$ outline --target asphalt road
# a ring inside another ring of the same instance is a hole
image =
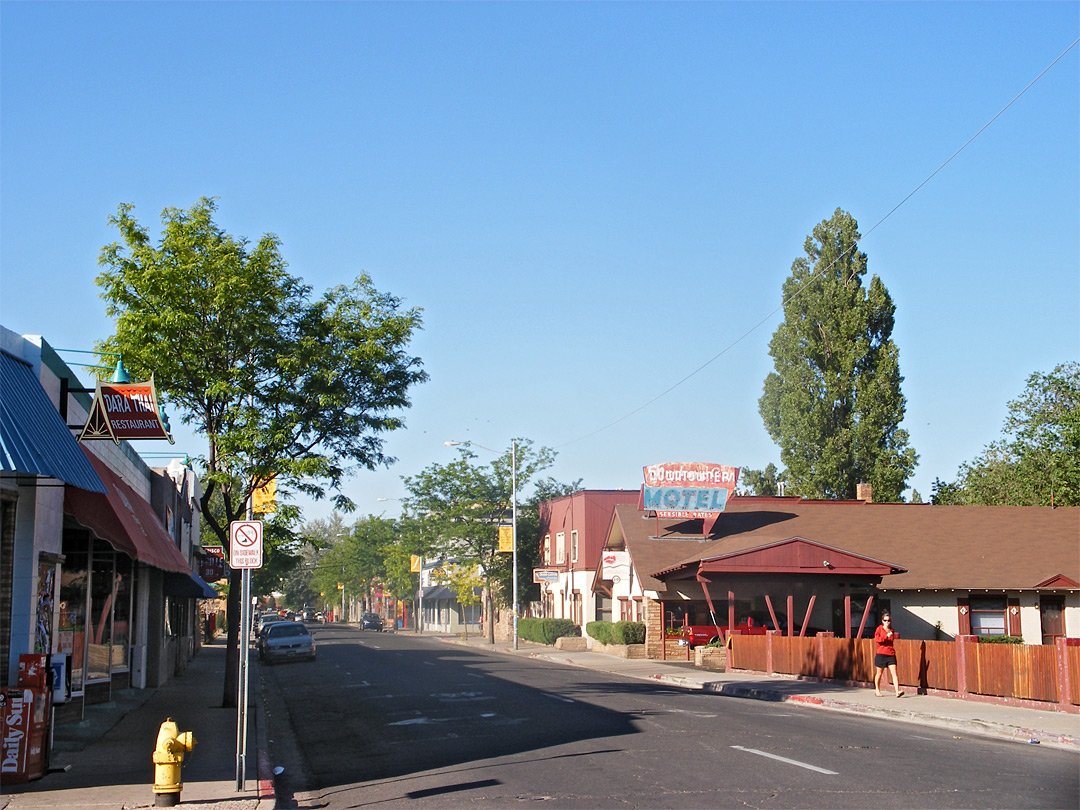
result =
[[[780,704],[722,697],[402,634],[386,634],[315,625],[319,661],[255,667],[267,712],[272,762],[285,768],[278,780],[279,807],[320,808],[405,807],[416,808],[515,807],[538,802],[561,808],[1066,808],[1080,807],[1080,761],[1072,752],[964,736],[947,731]]]

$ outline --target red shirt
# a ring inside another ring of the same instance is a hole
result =
[[[900,635],[894,630],[888,631],[882,624],[875,630],[874,639],[877,645],[876,650],[876,654],[883,655],[895,656],[895,648],[893,642]],[[888,636],[891,631],[891,638]]]

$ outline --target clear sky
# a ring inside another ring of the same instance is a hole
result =
[[[187,208],[202,195],[219,197],[218,224],[237,237],[277,233],[292,272],[320,291],[367,271],[377,286],[424,310],[425,327],[413,344],[432,380],[415,391],[405,430],[386,437],[393,468],[352,476],[345,490],[363,513],[396,513],[402,477],[455,456],[442,442],[467,439],[501,450],[517,435],[558,450],[553,476],[594,488],[638,488],[645,463],[703,461],[758,468],[780,459],[757,411],[783,282],[813,226],[842,206],[859,220],[870,267],[893,295],[909,433],[921,461],[910,484],[927,499],[935,476],[947,480],[1001,433],[1007,402],[1022,393],[1027,376],[1080,356],[1080,46],[1074,47],[959,155],[871,233],[867,233],[1080,37],[1080,3],[59,3],[3,2],[0,6],[0,322],[21,334],[42,334],[54,347],[87,349],[112,331],[94,282],[99,248],[117,238],[105,220],[125,201],[155,234],[163,207]],[[179,429],[176,453],[202,454],[205,445]],[[324,502],[306,509],[309,519],[330,513]]]

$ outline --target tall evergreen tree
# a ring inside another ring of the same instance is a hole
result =
[[[858,482],[871,483],[876,501],[899,501],[918,460],[906,430],[900,428],[907,405],[901,387],[897,348],[891,337],[896,309],[886,288],[875,274],[864,288],[868,257],[857,249],[860,236],[855,218],[838,208],[832,217],[816,226],[804,243],[805,257],[797,257],[783,286],[784,319],[769,342],[775,370],[767,376],[758,408],[769,434],[779,446],[790,493],[815,498],[854,498]]]

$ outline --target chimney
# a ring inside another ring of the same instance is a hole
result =
[[[872,485],[867,483],[858,483],[856,490],[856,499],[868,503],[873,503],[872,490]]]

